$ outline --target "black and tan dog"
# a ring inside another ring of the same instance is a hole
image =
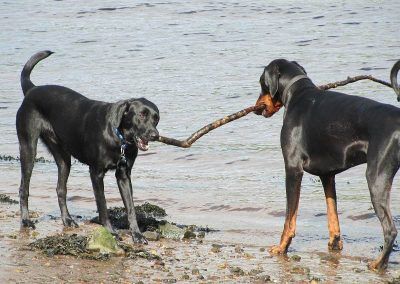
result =
[[[320,177],[324,188],[326,198],[329,234],[328,248],[335,250],[343,249],[337,212],[335,180],[335,175],[359,164],[367,163],[366,176],[374,209],[382,225],[384,236],[383,254],[370,264],[370,268],[382,270],[386,267],[397,233],[389,207],[392,181],[400,165],[400,109],[391,105],[383,104],[369,99],[331,91],[324,91],[317,88],[307,76],[305,70],[296,62],[280,59],[272,61],[265,69],[260,79],[262,91],[256,105],[264,104],[268,107],[256,113],[269,117],[279,110],[282,105],[285,109],[283,125],[281,132],[281,146],[285,163],[287,204],[286,211],[286,218],[280,244],[271,248],[271,254],[285,254],[295,234],[296,222],[303,171]],[[394,88],[399,96],[396,78],[400,65],[400,61],[392,68],[391,77]]]
[[[65,87],[53,85],[35,86],[30,79],[30,74],[33,68],[38,62],[52,54],[50,51],[42,51],[31,57],[24,67],[21,74],[21,83],[23,91],[25,97],[15,119],[20,148],[21,170],[21,184],[19,189],[21,214],[21,226],[34,228],[33,222],[29,219],[28,206],[29,185],[36,154],[38,139],[42,140],[54,157],[58,168],[58,175],[57,192],[62,220],[65,226],[78,226],[68,212],[66,203],[67,183],[71,165],[71,156],[88,165],[101,224],[115,234],[109,219],[104,192],[103,178],[108,170],[117,169],[115,174],[123,202],[127,211],[133,240],[137,242],[146,243],[146,239],[142,235],[137,224],[132,194],[131,171],[139,150],[148,150],[148,141],[156,140],[158,136],[157,126],[159,119],[159,112],[157,107],[151,102],[143,98],[124,100],[112,103],[91,100],[72,90]]]

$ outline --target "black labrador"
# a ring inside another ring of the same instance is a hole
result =
[[[269,118],[283,105],[285,109],[284,118],[281,134],[281,146],[285,163],[287,204],[286,211],[286,218],[280,244],[271,248],[270,252],[274,254],[285,254],[295,233],[301,183],[304,171],[320,177],[322,182],[326,197],[329,237],[328,248],[334,250],[342,250],[342,243],[337,210],[335,180],[335,175],[359,164],[367,163],[366,176],[374,209],[382,225],[384,236],[383,254],[369,265],[371,269],[385,270],[397,233],[389,207],[392,181],[400,165],[400,109],[391,105],[384,104],[362,97],[352,96],[337,92],[320,90],[306,74],[305,70],[297,62],[278,59],[271,62],[265,69],[260,79],[261,93],[256,105],[265,104],[266,108],[255,113]],[[392,85],[399,90],[394,81],[400,66],[399,61],[391,71]]]
[[[140,243],[148,243],[142,235],[137,224],[132,194],[131,171],[139,150],[147,151],[149,141],[157,140],[158,134],[156,127],[159,121],[159,112],[157,106],[144,98],[123,100],[113,103],[91,100],[72,90],[65,87],[54,85],[35,86],[30,79],[31,71],[38,62],[51,55],[52,51],[41,51],[32,56],[23,68],[21,75],[21,85],[25,97],[17,113],[16,120],[17,133],[20,146],[21,182],[19,191],[21,215],[21,227],[34,227],[33,222],[29,219],[28,206],[29,185],[35,158],[38,139],[42,140],[54,157],[58,168],[58,175],[57,192],[62,221],[65,226],[78,226],[68,212],[66,203],[67,183],[71,165],[71,156],[89,166],[91,179],[101,224],[111,232],[116,234],[109,220],[104,192],[103,178],[108,170],[116,170],[115,174],[122,199],[127,212],[133,240]]]

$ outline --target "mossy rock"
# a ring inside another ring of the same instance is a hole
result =
[[[159,231],[162,237],[167,238],[179,240],[182,239],[185,233],[185,230],[175,225],[168,222],[165,222],[165,224],[163,224],[158,227],[158,231]]]
[[[119,247],[115,238],[106,228],[101,226],[97,228],[90,234],[87,245],[87,249],[90,251],[97,251],[103,254],[111,254],[120,255],[124,254],[124,251]]]

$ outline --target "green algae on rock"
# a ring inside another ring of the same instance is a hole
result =
[[[87,244],[87,249],[90,251],[97,251],[103,254],[107,254],[122,255],[124,254],[124,251],[119,247],[115,238],[105,227],[101,226],[92,231],[89,237]]]

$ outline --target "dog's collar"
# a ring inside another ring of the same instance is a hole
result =
[[[294,84],[298,81],[302,79],[309,79],[307,75],[298,75],[294,77],[288,82],[288,83],[285,88],[282,94],[282,102],[286,101],[286,96],[290,89],[293,85]]]
[[[121,143],[121,144],[125,144],[126,141],[122,133],[118,128],[114,128],[114,132],[117,136],[119,139]]]
[[[119,162],[118,160],[117,166],[120,167],[126,165],[125,149],[127,148],[127,144],[125,139],[122,133],[118,128],[114,128],[114,132],[117,136],[119,139],[121,143],[120,152],[121,152]]]

